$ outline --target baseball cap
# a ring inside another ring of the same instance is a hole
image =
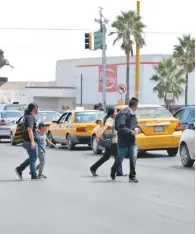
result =
[[[46,127],[51,126],[49,124],[45,124],[42,122],[41,121],[38,125],[39,130],[41,127]]]

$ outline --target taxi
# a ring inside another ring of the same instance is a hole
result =
[[[51,125],[53,121],[58,120],[60,118],[61,114],[55,111],[42,111],[44,110],[40,111],[39,112],[35,117],[38,123],[41,122],[45,123],[46,124]],[[13,126],[10,131],[10,137],[11,145],[15,145],[19,144],[23,142],[23,139],[21,138],[21,134],[17,134],[17,125],[20,126],[21,123],[22,125],[24,118],[24,114],[16,123],[16,125]]]
[[[151,105],[145,104],[147,105],[139,105],[136,114],[139,125],[143,133],[137,135],[136,138],[138,149],[138,151],[142,151],[163,150],[167,150],[168,156],[175,156],[178,152],[178,147],[180,140],[182,132],[182,126],[180,122],[175,118],[172,115],[166,108],[160,105]],[[100,120],[98,125],[94,129],[91,136],[93,152],[96,154],[101,154],[102,150],[99,146],[96,139],[99,132],[102,129],[103,125],[102,121]],[[118,112],[123,110],[127,106],[115,106]]]
[[[77,144],[86,144],[91,145],[90,138],[91,140],[91,134],[93,130],[97,124],[97,120],[102,119],[105,115],[106,114],[102,111],[97,110],[93,110],[75,109],[77,110],[68,111],[61,116],[58,121],[53,121],[53,123],[50,127],[50,129],[48,135],[48,137],[53,144],[60,143],[63,145],[66,145],[69,150],[73,150]]]

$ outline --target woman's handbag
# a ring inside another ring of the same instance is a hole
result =
[[[112,142],[114,130],[114,125],[113,127],[112,134],[111,135],[107,135],[103,134],[103,139],[102,137],[99,141],[99,146],[100,146],[106,149],[110,149],[112,145]]]

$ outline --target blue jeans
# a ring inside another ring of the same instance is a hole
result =
[[[123,160],[126,155],[129,157],[130,167],[130,171],[129,178],[131,178],[135,177],[136,173],[135,166],[136,168],[137,154],[137,146],[135,142],[134,143],[130,145],[126,148],[119,148],[118,146],[118,152],[111,170],[112,170],[113,173],[116,173],[120,165],[122,165]]]
[[[19,167],[19,170],[22,171],[26,169],[26,166],[27,168],[30,164],[30,172],[33,177],[37,176],[36,169],[36,163],[38,152],[38,150],[37,143],[34,149],[31,149],[31,142],[27,141],[24,141],[22,145],[26,150],[29,156],[29,158],[24,161]]]

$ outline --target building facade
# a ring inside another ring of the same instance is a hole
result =
[[[0,103],[9,103],[18,102],[22,104],[26,104],[33,101],[39,104],[42,109],[60,109],[62,105],[67,105],[71,108],[75,108],[75,106],[83,106],[86,108],[91,108],[96,104],[102,102],[102,63],[101,58],[89,58],[85,59],[81,59],[61,60],[56,62],[56,81],[52,82],[8,82],[0,86]],[[159,100],[156,93],[153,93],[153,88],[155,85],[150,79],[154,73],[153,67],[163,59],[168,57],[171,55],[141,55],[140,74],[140,103],[147,104],[164,104],[163,100]],[[106,101],[107,105],[116,105],[121,96],[118,92],[118,88],[120,84],[126,85],[126,59],[125,55],[120,57],[107,57],[107,74]],[[188,105],[195,105],[195,73],[189,74],[188,95]],[[131,58],[130,65],[130,97],[135,96],[135,58]],[[180,106],[184,105],[184,94],[176,101],[175,105]],[[122,95],[122,99],[124,99],[126,95]]]
[[[38,104],[41,109],[60,109],[63,105],[67,105],[71,108],[75,108],[75,103],[76,89],[73,87],[58,87],[55,82],[8,82],[4,84],[3,84],[0,89],[0,103],[4,103],[9,104],[14,102],[18,102],[21,104],[27,104],[31,102],[34,102]]]
[[[71,85],[76,86],[76,105],[91,106],[97,103],[102,102],[102,73],[101,58],[90,58],[86,59],[79,59],[65,60],[57,61],[56,72],[56,81],[59,86],[64,85]],[[153,93],[153,88],[155,85],[150,79],[154,73],[153,68],[158,63],[164,58],[167,58],[171,55],[141,55],[140,76],[140,102],[145,104],[149,103],[154,104],[164,104],[164,100],[159,100],[156,93]],[[106,104],[111,105],[117,104],[117,102],[121,97],[117,90],[118,86],[121,84],[126,84],[126,56],[120,57],[107,57],[107,85],[106,89],[107,91]],[[195,74],[193,73],[189,75],[189,80],[188,105],[195,105]],[[130,65],[130,96],[135,96],[135,58],[131,58]],[[184,94],[174,103],[177,105],[184,105]],[[124,94],[122,98],[124,99]]]

